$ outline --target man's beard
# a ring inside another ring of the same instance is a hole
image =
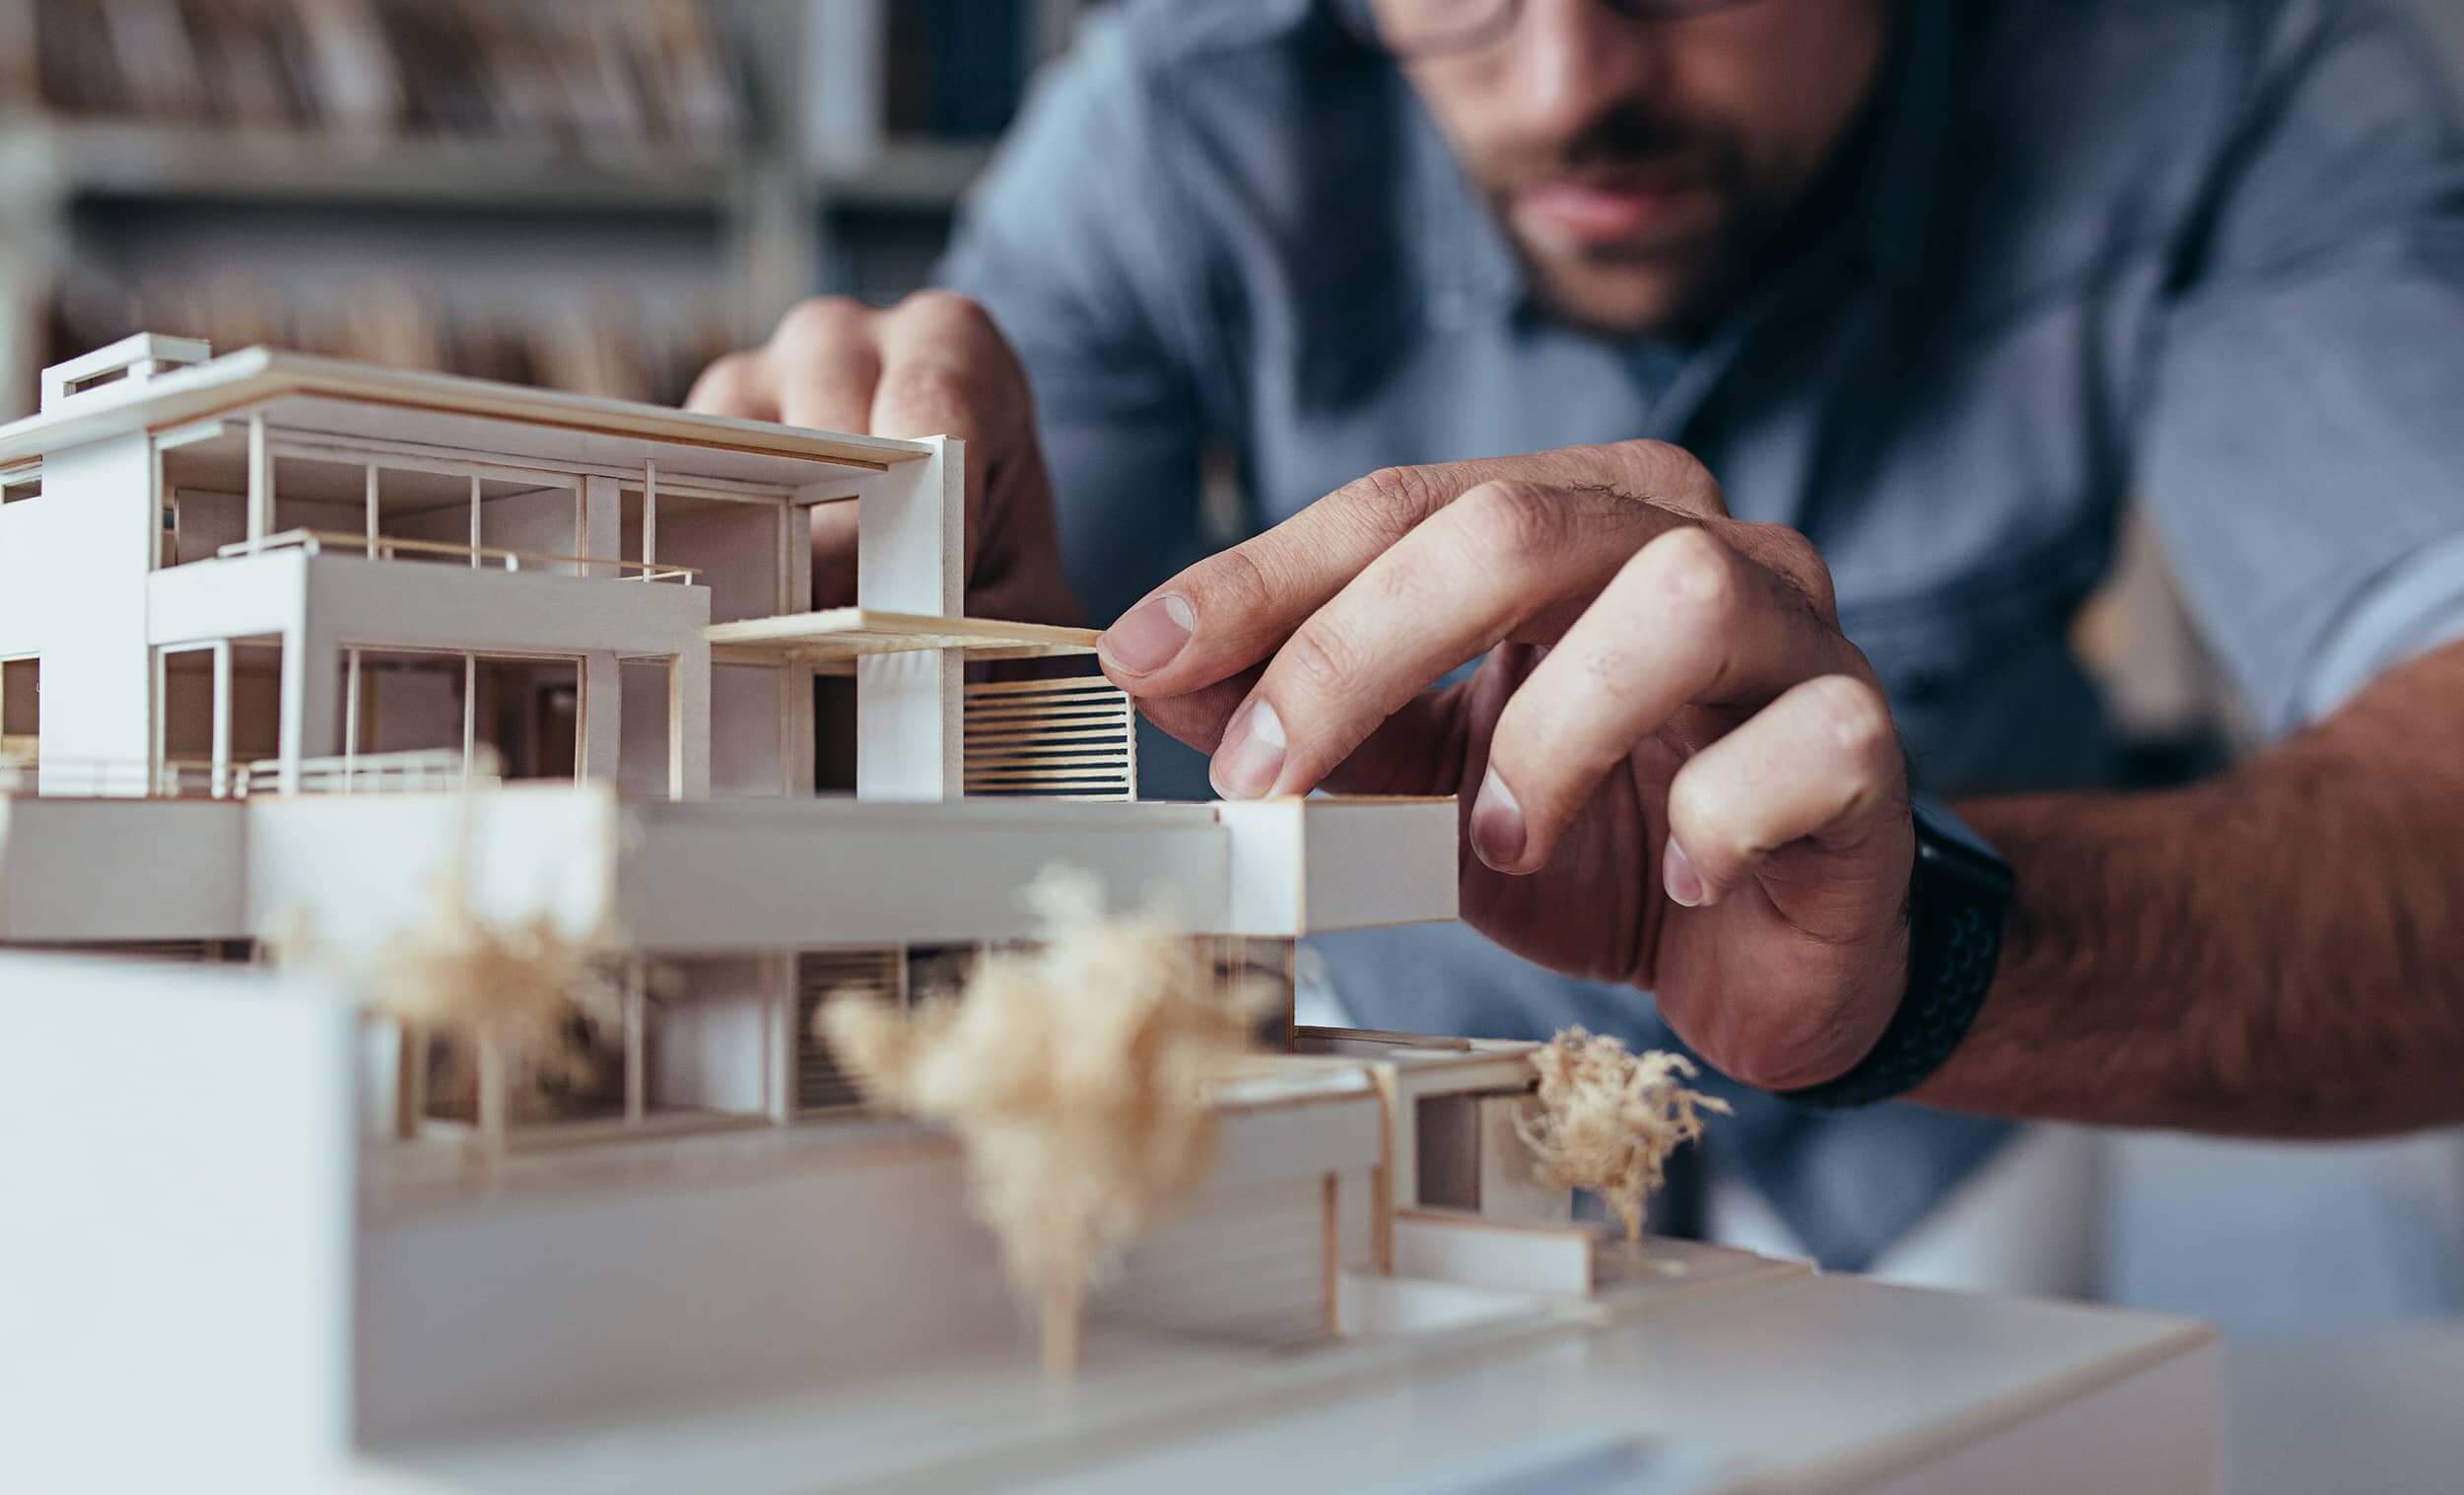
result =
[[[1560,318],[1596,332],[1623,336],[1693,329],[1714,316],[1779,215],[1761,200],[1744,142],[1735,134],[1694,120],[1674,118],[1639,103],[1606,113],[1566,142],[1513,144],[1475,163],[1474,170],[1539,298]],[[1710,208],[1629,238],[1598,242],[1536,244],[1514,225],[1510,208],[1519,191],[1554,183],[1608,184],[1637,177],[1674,180],[1700,194]]]

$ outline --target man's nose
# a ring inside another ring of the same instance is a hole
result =
[[[1599,0],[1528,0],[1517,26],[1504,41],[1511,51],[1507,76],[1512,107],[1524,129],[1540,137],[1570,137],[1596,120],[1608,106],[1658,87],[1667,64],[1665,29],[1633,18]]]

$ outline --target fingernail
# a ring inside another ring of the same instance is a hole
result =
[[[1494,870],[1509,871],[1521,861],[1528,842],[1528,827],[1518,801],[1492,767],[1485,774],[1470,817],[1470,833],[1473,848],[1484,863]]]
[[[1187,599],[1174,593],[1146,599],[1117,621],[1098,641],[1098,648],[1105,657],[1130,673],[1145,674],[1161,668],[1177,657],[1194,634],[1195,609]]]
[[[1663,872],[1663,887],[1670,899],[1680,906],[1697,907],[1706,902],[1706,888],[1695,866],[1677,839],[1672,834],[1666,845]]]
[[[1210,778],[1218,792],[1228,798],[1258,798],[1270,791],[1281,772],[1287,740],[1284,728],[1272,707],[1262,698],[1254,703],[1227,735],[1211,763]]]

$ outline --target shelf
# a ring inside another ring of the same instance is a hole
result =
[[[901,209],[943,209],[954,207],[990,164],[995,147],[990,141],[945,141],[909,138],[886,141],[871,162],[849,169],[825,169],[815,176],[818,193],[826,204]]]
[[[107,123],[54,123],[0,131],[0,157],[14,180],[38,180],[67,197],[131,200],[298,203],[592,211],[645,210],[723,213],[766,164],[758,154],[705,157],[647,154],[629,159],[580,157],[554,142],[435,137],[351,141],[299,132]],[[907,139],[887,142],[870,162],[809,172],[808,182],[824,205],[925,210],[954,206],[992,158],[992,142]]]
[[[742,158],[644,155],[624,160],[580,157],[552,141],[441,137],[373,139],[363,144],[315,133],[133,124],[70,122],[33,125],[10,131],[6,142],[16,172],[36,173],[64,196],[172,201],[347,203],[413,207],[722,212],[747,170]]]

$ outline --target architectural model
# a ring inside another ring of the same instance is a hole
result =
[[[964,616],[960,445],[837,435],[144,335],[45,372],[41,412],[0,430],[0,1004],[21,1072],[0,1089],[0,1174],[17,1216],[0,1247],[0,1401],[26,1420],[0,1447],[0,1486],[48,1489],[186,1485],[208,1468],[248,1489],[796,1489],[1046,1479],[1085,1488],[1098,1461],[1402,1378],[1650,1325],[1637,1366],[1752,1339],[1755,1314],[1825,1314],[1866,1344],[1964,1342],[1926,1313],[1788,1260],[1611,1234],[1534,1178],[1534,1045],[1294,1028],[1293,940],[1312,932],[1453,917],[1459,834],[1452,800],[1138,801],[1129,704],[1087,666],[1091,633]],[[946,1132],[864,1112],[814,1012],[850,988],[893,1006],[1041,933],[1026,890],[1056,866],[1112,910],[1170,907],[1205,979],[1267,991],[1257,1050],[1206,1091],[1213,1162],[1090,1297],[1076,1390],[1053,1399]],[[2113,1385],[2121,1405],[2162,1411],[2151,1440],[2097,1452],[2121,1482],[2204,1460],[2197,1330],[2009,1304],[1928,1400],[1902,1385],[1870,1436],[1948,1440],[1961,1408],[2034,1385]],[[813,609],[805,510],[857,506],[857,605]],[[854,677],[853,792],[818,793],[816,678]],[[1837,1429],[1797,1446],[1809,1468],[1863,1445]]]

